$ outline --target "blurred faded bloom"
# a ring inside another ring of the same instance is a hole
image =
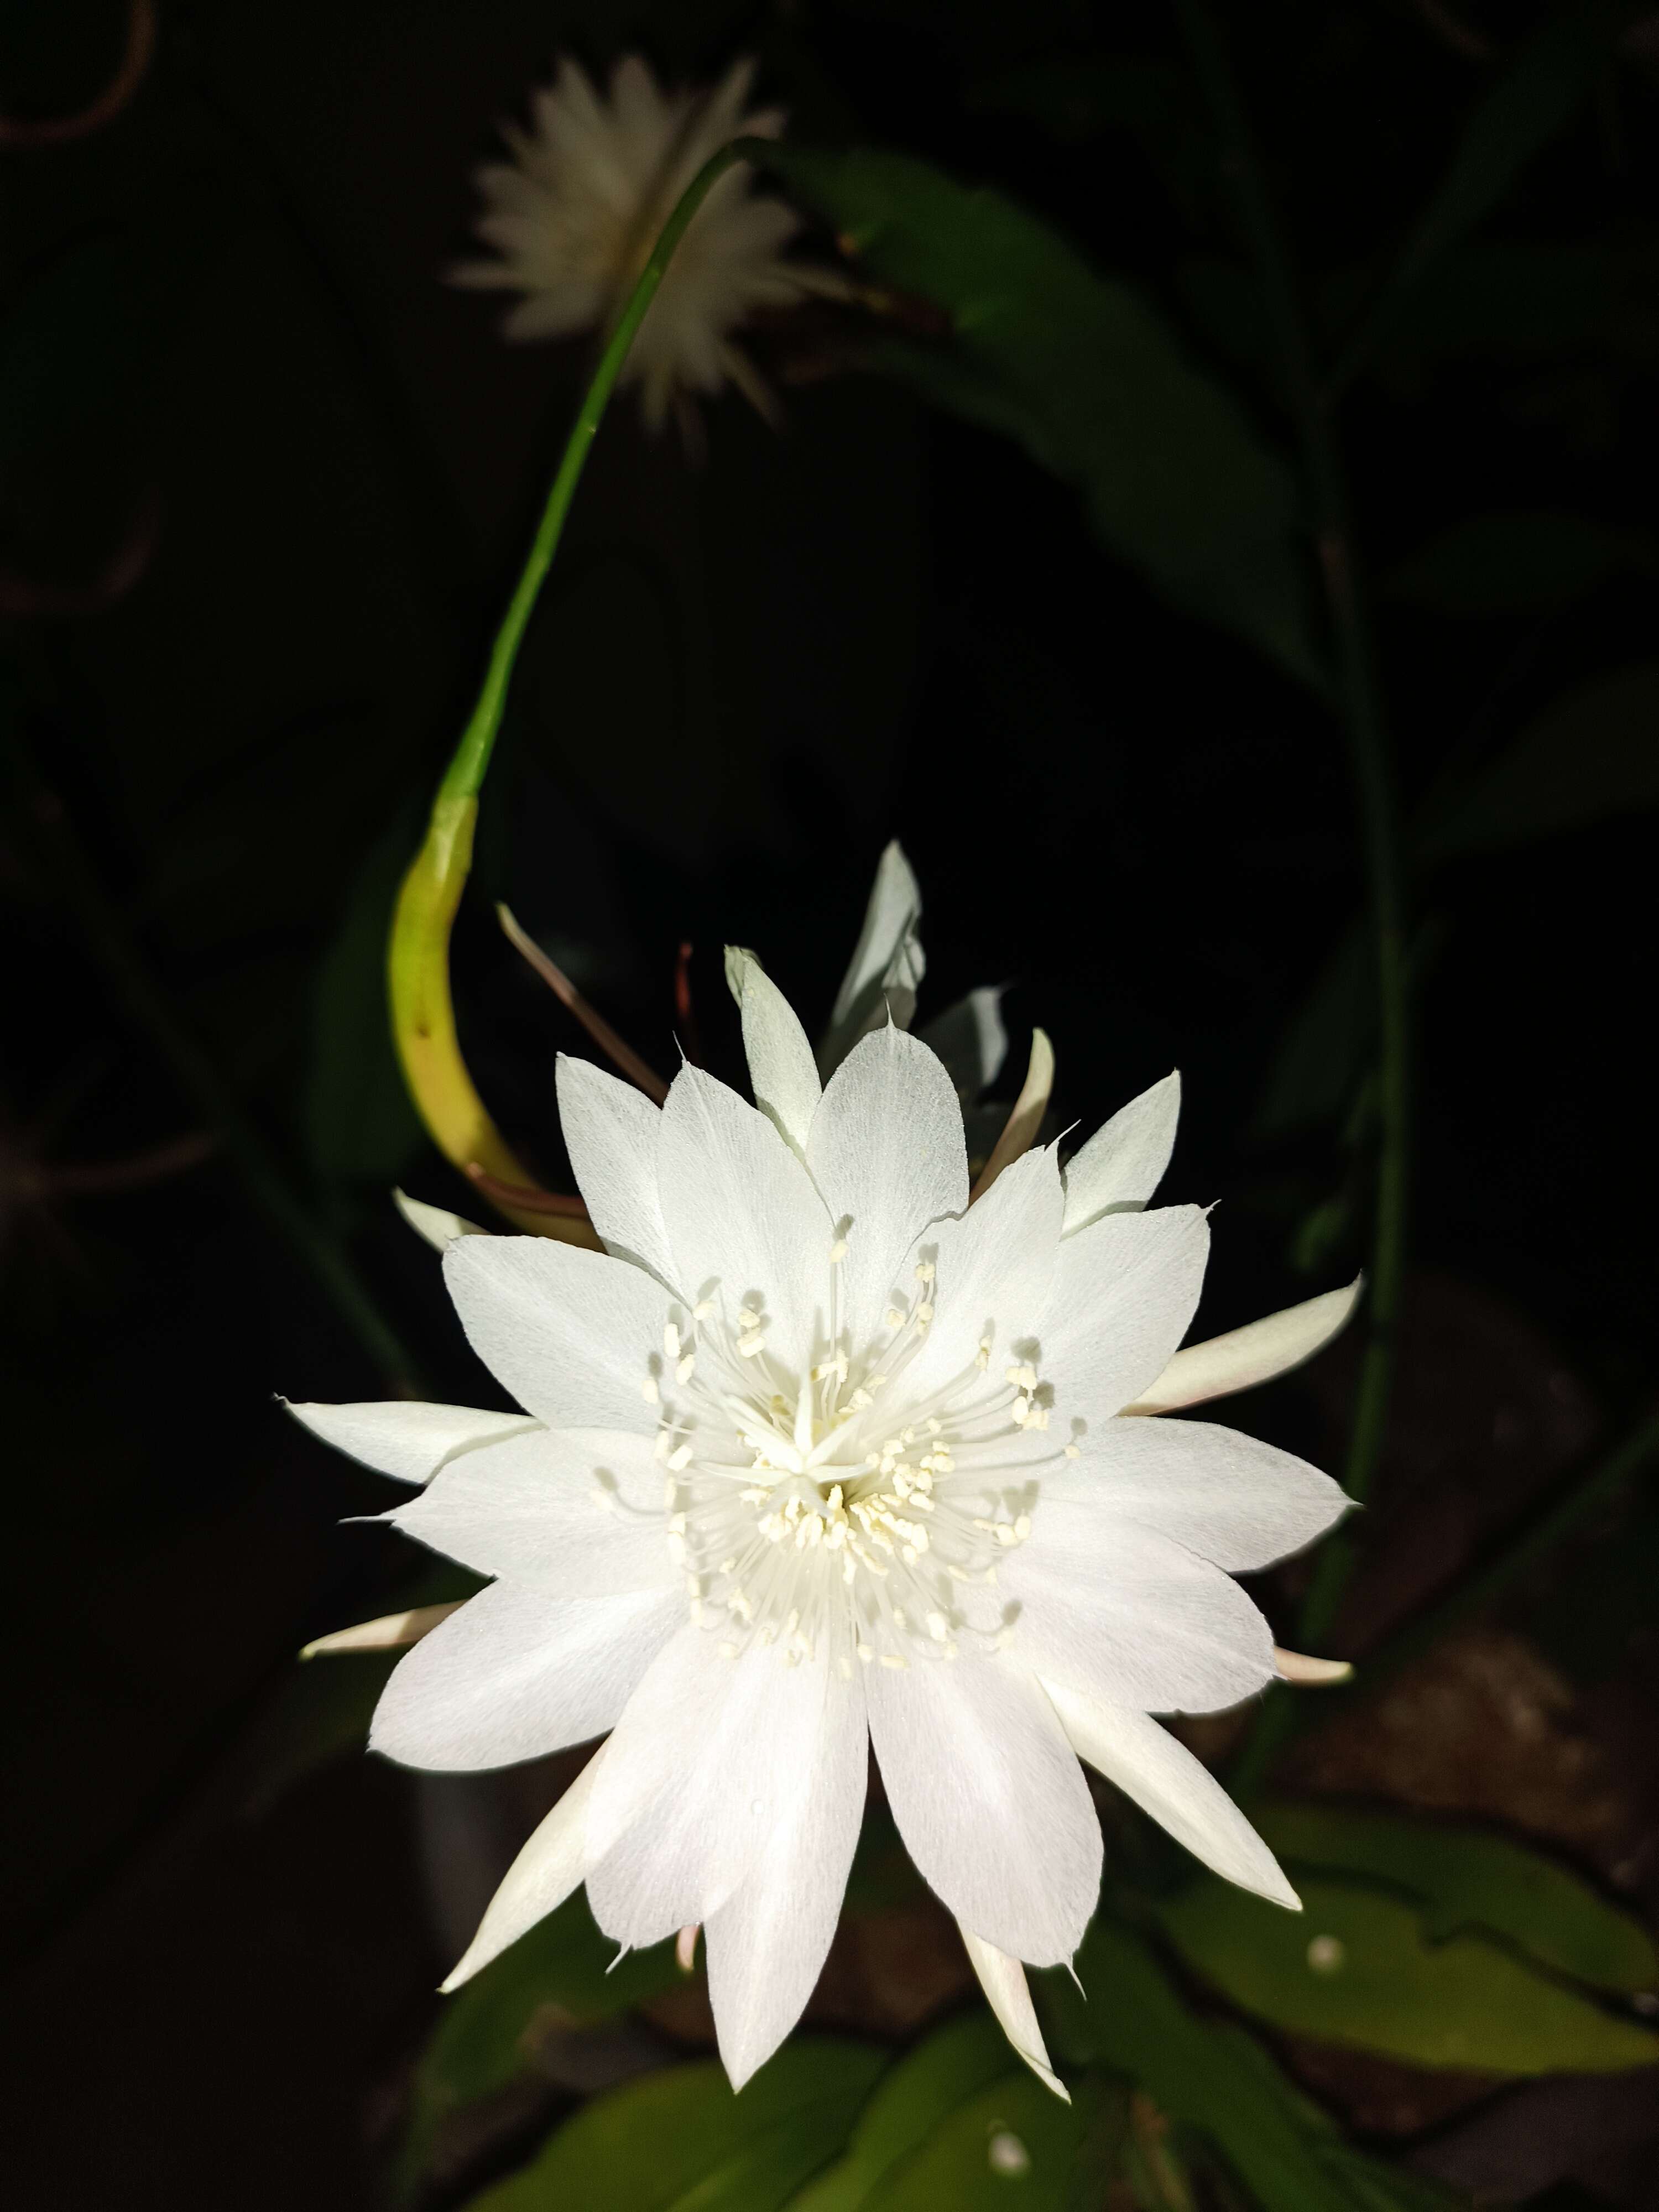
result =
[[[739,2086],[784,2039],[809,1998],[835,1929],[861,1819],[871,1742],[906,1848],[958,1921],[975,1968],[1016,2048],[1055,2087],[1021,1966],[1068,1961],[1097,1904],[1102,1843],[1080,1755],[1224,1876],[1290,1907],[1297,1902],[1270,1853],[1215,1781],[1151,1715],[1226,1708],[1307,1664],[1275,1652],[1266,1621],[1231,1577],[1301,1548],[1335,1522],[1346,1501],[1331,1480],[1285,1452],[1214,1425],[1146,1419],[1266,1378],[1309,1356],[1346,1319],[1353,1294],[1341,1291],[1183,1352],[1207,1256],[1203,1209],[1147,1206],[1174,1144],[1179,1083],[1172,1075],[1121,1110],[1062,1167],[1056,1147],[996,1148],[972,1185],[961,1098],[1000,1048],[978,1004],[979,1060],[960,1088],[935,1050],[905,1030],[922,971],[913,877],[891,848],[821,1058],[752,953],[727,954],[757,1103],[694,1066],[682,1067],[661,1106],[584,1061],[559,1062],[563,1133],[604,1253],[534,1238],[448,1234],[445,1279],[472,1346],[523,1413],[402,1403],[295,1408],[319,1435],[421,1492],[388,1518],[494,1582],[425,1636],[390,1680],[371,1741],[412,1766],[477,1770],[610,1735],[512,1867],[453,1978],[468,1978],[584,1882],[599,1926],[631,1948],[702,1923],[722,2057]]]
[[[533,95],[532,128],[502,125],[512,159],[477,173],[485,206],[476,229],[494,256],[459,265],[452,274],[460,285],[521,292],[502,327],[510,340],[549,338],[610,325],[620,313],[671,211],[702,164],[738,135],[778,137],[785,119],[778,109],[744,113],[756,64],[740,60],[712,90],[663,93],[643,59],[631,55],[616,65],[606,99],[574,60],[562,59],[554,84]],[[732,335],[757,308],[791,306],[810,292],[844,289],[832,275],[783,258],[782,248],[800,227],[798,216],[780,201],[752,196],[750,170],[738,166],[716,182],[677,250],[631,348],[623,377],[640,385],[647,423],[659,429],[672,405],[685,408],[690,394],[714,395],[729,379],[765,414],[771,395]]]

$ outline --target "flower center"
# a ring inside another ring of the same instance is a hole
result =
[[[1044,1468],[1077,1450],[1048,1442],[1053,1395],[1021,1346],[994,1371],[996,1328],[988,1328],[962,1373],[908,1379],[934,1321],[935,1268],[923,1260],[907,1301],[891,1304],[874,1341],[860,1352],[836,1325],[807,1374],[794,1375],[769,1351],[765,1305],[750,1302],[729,1322],[709,1295],[689,1310],[675,1305],[642,1388],[661,1411],[656,1452],[664,1467],[667,1542],[684,1577],[692,1620],[718,1635],[723,1656],[774,1648],[791,1665],[824,1652],[846,1676],[860,1662],[902,1668],[919,1660],[957,1659],[965,1638],[984,1650],[1003,1649],[1012,1635],[1012,1613],[996,1594],[998,1559],[1028,1537]],[[832,1285],[848,1248],[838,1241],[830,1252]]]

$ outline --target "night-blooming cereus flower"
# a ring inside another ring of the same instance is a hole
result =
[[[799,2017],[830,1945],[860,1823],[870,1742],[908,1851],[959,1922],[986,1990],[1021,2054],[1053,2083],[1020,1962],[1068,1961],[1096,1905],[1103,1848],[1079,1753],[1221,1874],[1288,1906],[1297,1901],[1268,1851],[1208,1773],[1150,1715],[1234,1705],[1279,1671],[1266,1621],[1231,1577],[1299,1549],[1331,1525],[1346,1503],[1328,1478],[1281,1450],[1216,1425],[1147,1418],[1282,1370],[1318,1347],[1352,1304],[1343,1292],[1182,1352],[1206,1261],[1206,1218],[1198,1206],[1146,1207],[1172,1147],[1179,1086],[1172,1076],[1119,1113],[1062,1169],[1054,1148],[1028,1151],[970,1206],[960,1101],[939,1059],[893,1024],[866,1032],[823,1084],[801,1024],[750,954],[730,957],[758,1104],[688,1066],[661,1107],[586,1063],[561,1060],[558,1094],[568,1148],[605,1253],[519,1237],[454,1236],[445,1276],[471,1342],[523,1414],[403,1404],[295,1409],[321,1437],[422,1491],[388,1516],[410,1534],[494,1580],[402,1660],[376,1712],[371,1741],[395,1760],[439,1770],[489,1768],[610,1734],[508,1872],[453,1982],[475,1972],[584,1882],[598,1923],[621,1945],[643,1946],[701,1923],[722,2056],[741,2085]]]
[[[452,274],[460,285],[518,291],[523,295],[502,324],[508,338],[531,341],[608,327],[619,313],[674,205],[705,162],[737,136],[778,137],[784,119],[775,109],[744,114],[755,64],[740,60],[712,91],[663,93],[641,58],[619,61],[604,97],[575,61],[562,59],[553,85],[534,94],[531,129],[503,125],[511,161],[483,167],[477,176],[485,205],[476,228],[494,257],[460,264]],[[647,423],[659,428],[672,404],[693,394],[714,395],[729,379],[765,414],[770,396],[732,334],[757,308],[791,306],[811,292],[844,293],[846,287],[830,274],[785,258],[782,249],[800,227],[799,218],[779,201],[753,196],[749,169],[738,166],[716,181],[677,249],[630,349],[623,377],[640,385]]]

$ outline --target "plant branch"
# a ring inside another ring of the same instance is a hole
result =
[[[1280,357],[1285,394],[1298,435],[1335,666],[1336,693],[1353,774],[1369,896],[1379,1021],[1378,1147],[1367,1342],[1363,1359],[1344,1480],[1349,1495],[1363,1503],[1372,1487],[1386,1431],[1405,1266],[1409,1176],[1410,1031],[1404,864],[1381,690],[1355,556],[1345,469],[1330,411],[1319,390],[1304,315],[1255,144],[1223,42],[1203,0],[1176,0],[1182,27],[1220,133],[1224,168],[1257,267]],[[1356,1540],[1344,1530],[1331,1537],[1320,1555],[1297,1623],[1297,1644],[1317,1649],[1330,1630],[1357,1556]],[[1283,1697],[1268,1702],[1243,1762],[1246,1783],[1260,1778],[1290,1722]]]

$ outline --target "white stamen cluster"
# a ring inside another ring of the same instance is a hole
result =
[[[965,1635],[990,1650],[1006,1647],[1013,1626],[998,1601],[974,1595],[997,1584],[997,1560],[1030,1535],[1040,1468],[1024,1436],[1048,1429],[1051,1395],[1029,1358],[1006,1367],[1001,1383],[990,1380],[991,1330],[965,1370],[906,1404],[903,1378],[934,1321],[935,1264],[925,1258],[914,1267],[914,1291],[888,1305],[884,1335],[861,1349],[836,1327],[836,1284],[848,1243],[842,1237],[827,1255],[831,1328],[804,1380],[789,1372],[768,1348],[769,1316],[753,1294],[727,1321],[712,1284],[692,1308],[674,1307],[641,1386],[647,1402],[661,1407],[655,1454],[664,1470],[664,1528],[696,1622],[718,1633],[723,1656],[774,1648],[792,1665],[826,1650],[844,1676],[860,1663],[902,1669],[919,1659],[956,1659]]]

